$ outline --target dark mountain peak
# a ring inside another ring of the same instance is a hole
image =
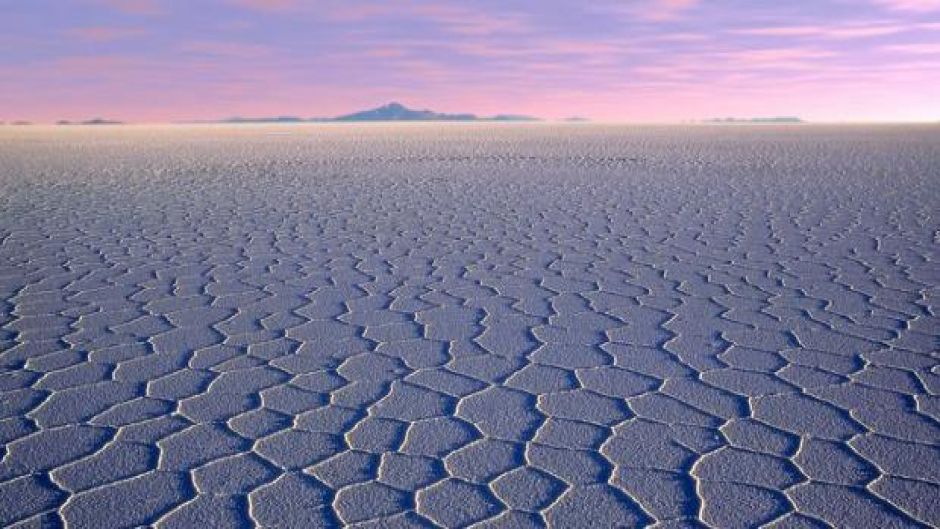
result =
[[[478,119],[472,114],[447,114],[439,113],[429,110],[417,110],[411,109],[398,102],[391,102],[385,105],[372,109],[336,117],[334,121],[440,121],[447,120],[468,121]]]

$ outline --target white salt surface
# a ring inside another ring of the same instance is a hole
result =
[[[940,525],[940,341],[940,127],[647,127],[466,124],[326,125],[273,126],[0,128],[0,526],[325,527],[347,524],[368,527],[634,527],[915,527]]]

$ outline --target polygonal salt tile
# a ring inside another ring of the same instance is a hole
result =
[[[769,529],[828,529],[830,526],[819,520],[799,513],[792,512],[783,516],[763,526]]]
[[[733,529],[746,529],[760,526],[781,516],[791,509],[786,496],[773,490],[732,482],[723,482],[719,483],[707,482],[699,486],[702,497],[702,520],[712,526]]]
[[[341,434],[351,429],[365,414],[362,410],[336,405],[329,405],[297,416],[294,421],[297,429],[316,432],[324,432],[336,434]]]
[[[844,440],[864,431],[863,427],[850,417],[846,411],[807,396],[798,394],[781,394],[762,397],[753,402],[754,417],[770,425],[798,435],[809,435],[836,440]]]
[[[443,417],[414,422],[409,428],[400,451],[409,454],[442,457],[459,447],[468,444],[479,437],[479,431],[470,423],[457,418]]]
[[[577,484],[589,484],[607,481],[612,470],[609,462],[600,454],[594,451],[563,449],[528,443],[526,453],[526,460],[534,467],[545,471],[568,483]]]
[[[296,375],[291,381],[291,385],[298,387],[311,392],[324,393],[329,393],[345,385],[347,381],[335,372],[330,370],[322,370]]]
[[[934,482],[927,482],[890,476],[883,476],[870,486],[870,490],[891,504],[910,514],[919,521],[929,526],[935,527],[940,526],[940,509],[935,501],[940,495],[940,485]]]
[[[615,473],[612,483],[623,490],[632,498],[641,504],[645,510],[659,520],[665,520],[681,518],[691,513],[697,512],[700,502],[695,490],[695,482],[693,478],[681,470],[671,471],[656,469],[648,469],[620,467]]]
[[[589,423],[557,418],[551,418],[546,420],[539,429],[534,441],[540,444],[561,448],[586,449],[597,449],[607,438],[610,433],[608,428]]]
[[[436,369],[425,369],[408,376],[406,379],[407,382],[453,396],[460,397],[479,391],[488,385],[476,379],[454,373],[449,371],[444,368]]]
[[[377,473],[380,458],[376,455],[354,450],[349,450],[340,453],[309,468],[305,471],[335,490],[356,483],[360,483],[375,479]]]
[[[347,448],[340,437],[330,434],[289,429],[279,432],[256,442],[255,451],[264,458],[284,469],[301,469],[315,464]]]
[[[537,364],[528,364],[507,379],[505,385],[512,388],[521,390],[534,395],[563,391],[578,387],[578,380],[572,371],[550,366]]]
[[[542,419],[536,408],[535,398],[523,392],[501,387],[491,387],[491,388],[464,398],[459,402],[457,415],[470,422],[486,435],[500,439],[520,441],[527,440],[539,425]]]
[[[33,384],[33,388],[55,391],[109,380],[113,367],[108,365],[84,362],[61,370],[49,372]]]
[[[344,523],[354,523],[362,521],[387,517],[410,508],[412,503],[410,495],[381,483],[373,482],[368,482],[348,486],[338,491],[334,503],[337,514]]]
[[[281,385],[263,390],[260,394],[263,407],[289,415],[297,415],[324,406],[329,402],[329,398],[326,394],[308,391],[291,385]]]
[[[928,481],[932,481],[940,472],[940,447],[935,445],[915,443],[897,439],[875,433],[870,433],[853,439],[848,444],[864,458],[872,463],[887,474]]]
[[[47,428],[64,425],[84,422],[116,405],[138,397],[143,389],[136,384],[130,384],[110,381],[61,390],[52,393],[43,401],[41,405],[27,414],[41,426]],[[4,409],[15,395],[5,395]]]
[[[732,445],[740,448],[782,456],[789,456],[796,451],[800,443],[799,437],[750,418],[742,418],[727,422],[721,427],[721,431]]]
[[[215,460],[192,471],[194,482],[200,493],[209,493],[223,495],[230,495],[245,494],[257,487],[274,479],[278,474],[277,469],[260,457],[252,453],[244,453],[233,456]]]
[[[700,459],[695,466],[692,475],[703,481],[713,481],[749,484],[770,489],[781,490],[802,480],[802,475],[799,471],[789,460],[768,455],[729,447],[707,454]]]
[[[190,501],[184,504],[162,517],[156,525],[157,529],[183,529],[195,527],[213,527],[246,528],[251,527],[247,499],[243,496],[230,496],[210,494],[200,494]]]
[[[532,353],[529,357],[531,361],[540,364],[570,370],[578,369],[595,368],[612,364],[612,359],[610,355],[596,345],[565,344],[557,343],[545,343]]]
[[[410,369],[420,369],[441,366],[451,359],[447,352],[448,343],[444,342],[424,339],[416,339],[382,343],[377,346],[376,352],[391,357],[399,359]]]
[[[869,429],[868,430],[896,438],[923,444],[931,444],[940,438],[940,426],[929,417],[918,413],[914,410],[907,407],[896,407],[888,405],[884,407],[870,406],[860,406],[852,410],[852,417]]]
[[[42,429],[25,437],[15,440],[6,446],[6,456],[0,465],[0,481],[31,473],[40,473],[80,459],[97,451],[109,441],[110,433],[106,429],[88,426],[65,426],[52,429]]]
[[[130,527],[147,525],[174,507],[192,498],[193,491],[185,474],[181,473],[154,471],[129,480],[107,485],[74,495],[70,499],[61,511],[62,516],[69,526],[82,527],[98,527],[105,525],[116,527]]]
[[[808,482],[795,487],[786,493],[795,506],[797,511],[823,520],[833,526],[846,527],[867,527],[898,528],[915,526],[914,521],[898,509],[864,489],[812,482]]]
[[[878,469],[870,463],[848,448],[847,444],[813,438],[804,438],[800,448],[793,461],[806,476],[811,480],[842,484],[863,486],[879,475]]]
[[[251,439],[255,439],[266,436],[278,431],[292,427],[292,422],[290,417],[281,413],[264,408],[260,408],[243,413],[231,418],[227,423],[228,427],[241,436]]]
[[[503,506],[485,487],[471,484],[457,479],[450,478],[418,492],[417,497],[417,511],[442,526],[447,528],[464,527],[493,516],[502,510]]]
[[[219,392],[233,395],[258,393],[267,388],[286,382],[290,377],[285,373],[277,369],[267,366],[223,372],[210,384],[209,392]]]
[[[581,389],[558,393],[554,393],[541,396],[538,402],[538,409],[547,416],[578,420],[604,425],[613,425],[634,416],[623,400],[603,396]]]
[[[132,443],[156,444],[160,440],[185,429],[193,425],[193,423],[183,417],[174,415],[160,417],[150,420],[121,427],[115,435],[115,440]]]
[[[282,526],[287,527],[335,527],[339,524],[330,506],[331,492],[313,478],[299,473],[290,472],[283,475],[276,480],[255,490],[248,495],[255,524],[266,527]]]
[[[530,528],[535,529],[545,527],[545,521],[538,515],[533,513],[511,510],[492,518],[488,519],[473,525],[473,529],[525,529]]]
[[[428,485],[447,476],[444,466],[439,459],[421,456],[408,455],[392,452],[388,452],[382,455],[379,471],[379,481],[399,489],[408,490],[415,490]]]
[[[173,411],[173,404],[164,400],[143,397],[139,397],[116,405],[89,420],[89,424],[106,426],[119,427],[141,422],[168,415]]]
[[[448,454],[444,460],[445,465],[450,475],[464,480],[476,483],[486,483],[511,469],[524,464],[524,445],[491,439],[482,439]]]
[[[368,417],[358,423],[346,436],[347,442],[351,448],[368,452],[379,453],[397,450],[403,441],[408,427],[408,423],[396,420]]]
[[[362,381],[349,383],[331,393],[330,398],[331,404],[352,408],[360,410],[365,410],[388,395],[391,390],[391,384],[383,382],[369,381]]]
[[[158,379],[148,382],[146,393],[149,397],[171,400],[180,400],[204,392],[208,387],[215,375],[207,371],[187,369],[182,369]]]
[[[456,401],[454,397],[409,384],[396,381],[392,383],[391,392],[385,397],[370,408],[370,412],[379,417],[386,417],[406,421],[414,421],[434,417],[450,415]]]
[[[10,527],[16,522],[26,519],[41,512],[56,508],[66,499],[67,495],[56,487],[46,477],[34,475],[28,475],[20,478],[0,483],[0,498],[4,498],[0,505],[0,524],[4,527]]]
[[[598,484],[571,488],[545,512],[545,518],[549,526],[558,527],[615,527],[619,526],[636,527],[648,524],[650,520],[627,496],[607,484]]]
[[[617,343],[607,343],[599,346],[615,358],[614,365],[618,367],[659,379],[693,376],[697,374],[695,370],[684,364],[673,355],[657,348]]]
[[[606,366],[593,369],[582,369],[577,371],[577,378],[585,388],[606,396],[624,399],[658,389],[661,383],[659,379],[639,374],[615,367]]]
[[[403,363],[397,359],[372,353],[362,353],[345,359],[337,369],[338,374],[348,381],[377,381],[390,382],[398,379],[408,372]]]
[[[237,416],[259,407],[261,403],[261,398],[253,394],[231,394],[210,391],[179,401],[178,408],[181,415],[194,422],[201,423],[216,423],[225,422]]]
[[[359,522],[350,526],[356,529],[425,529],[429,527],[433,527],[433,523],[426,518],[412,511],[406,512],[376,519]]]
[[[567,488],[563,482],[547,473],[528,467],[521,467],[502,475],[492,483],[492,488],[498,498],[511,508],[524,511],[537,512],[550,504]]]
[[[51,472],[51,476],[59,486],[71,491],[80,491],[145,473],[156,468],[158,455],[157,447],[147,444],[116,442],[108,445],[101,450],[90,456],[60,467]]]
[[[209,461],[243,452],[251,448],[250,442],[240,437],[223,427],[215,424],[199,424],[165,438],[157,443],[160,449],[160,469],[184,472],[188,472],[193,468]]]
[[[695,407],[711,415],[726,419],[730,419],[738,417],[745,417],[749,415],[749,404],[746,398],[712,386],[697,379],[685,378],[667,380],[661,389],[662,392],[682,402],[693,403]]]
[[[525,362],[522,358],[509,359],[490,354],[460,355],[452,350],[455,359],[448,364],[448,368],[452,371],[488,383],[500,383],[518,371]]]
[[[641,468],[682,468],[690,464],[696,457],[696,453],[677,441],[678,435],[668,426],[643,420],[635,420],[616,427],[613,435],[602,445],[601,452],[607,459],[618,465]]]

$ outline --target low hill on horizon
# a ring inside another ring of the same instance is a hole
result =
[[[313,122],[372,122],[395,121],[540,121],[540,119],[532,116],[512,114],[500,114],[490,117],[480,117],[471,113],[459,113],[455,114],[441,113],[426,109],[417,110],[409,108],[399,102],[392,102],[385,105],[375,108],[342,115],[335,117],[305,119],[300,117],[292,116],[262,117],[253,118],[245,117],[234,117],[216,121],[220,123],[290,123]]]

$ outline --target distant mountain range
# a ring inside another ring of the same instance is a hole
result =
[[[800,118],[791,116],[781,116],[779,117],[766,117],[744,118],[735,118],[731,117],[721,118],[715,118],[703,120],[704,123],[805,123],[805,121]]]
[[[256,118],[235,117],[221,120],[222,123],[290,123],[313,122],[372,122],[395,121],[539,121],[539,118],[522,115],[502,114],[490,117],[480,117],[470,113],[449,114],[426,110],[417,110],[408,108],[398,102],[393,102],[380,107],[330,118],[312,118],[308,119],[292,116],[264,117]]]

